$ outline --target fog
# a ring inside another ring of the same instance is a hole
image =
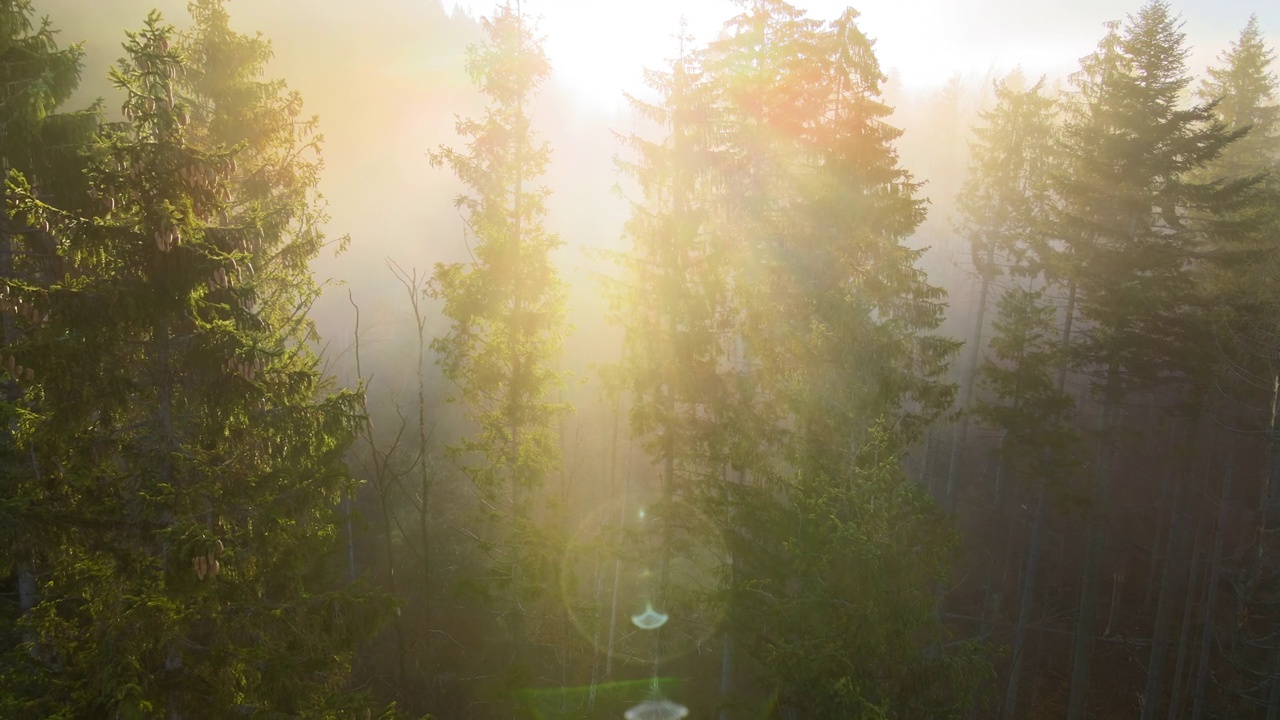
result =
[[[481,20],[494,6],[483,0],[235,0],[228,5],[234,30],[266,36],[275,50],[268,72],[302,95],[307,113],[319,117],[325,169],[319,186],[327,202],[329,248],[313,264],[326,290],[313,309],[325,371],[343,387],[365,387],[376,428],[351,455],[355,474],[364,484],[352,502],[366,518],[365,526],[343,530],[353,578],[357,564],[417,617],[394,621],[400,647],[394,651],[390,628],[357,658],[357,677],[382,701],[397,700],[414,711],[466,708],[465,717],[496,717],[501,711],[482,706],[490,670],[503,666],[506,646],[480,638],[508,622],[453,587],[477,580],[490,546],[477,540],[470,527],[484,501],[445,446],[473,430],[459,405],[445,403],[458,389],[445,381],[430,351],[422,367],[431,440],[427,460],[405,449],[385,450],[391,436],[416,422],[418,336],[407,291],[391,267],[426,278],[437,264],[470,261],[472,235],[454,199],[466,189],[448,168],[432,168],[429,152],[462,145],[454,127],[459,118],[484,114],[484,101],[464,69],[468,47],[484,39]],[[524,11],[535,15],[553,70],[531,111],[534,132],[551,146],[550,170],[538,181],[550,191],[545,227],[564,241],[553,258],[568,287],[568,320],[571,325],[557,368],[571,375],[558,397],[575,406],[558,427],[563,464],[546,477],[547,512],[571,524],[557,540],[590,536],[599,555],[558,558],[551,572],[564,585],[546,593],[557,607],[537,618],[557,627],[547,635],[577,642],[574,652],[545,643],[565,677],[591,677],[591,702],[595,702],[596,678],[645,680],[653,666],[633,662],[614,676],[599,669],[603,613],[588,633],[585,607],[601,607],[612,561],[615,608],[620,560],[606,554],[616,516],[618,543],[636,506],[663,498],[660,477],[673,478],[675,461],[659,471],[654,437],[631,436],[624,400],[605,397],[601,370],[622,354],[622,332],[612,321],[602,282],[622,272],[609,254],[628,250],[622,231],[639,191],[616,168],[621,136],[656,132],[628,104],[627,95],[648,99],[643,70],[660,67],[675,54],[682,21],[697,45],[713,40],[741,4],[725,0],[622,2],[595,0],[521,0]],[[1018,71],[1030,84],[1044,76],[1048,95],[1066,89],[1082,58],[1095,50],[1107,23],[1137,11],[1141,3],[1094,0],[1074,2],[870,0],[857,8],[885,77],[882,97],[894,111],[888,122],[904,131],[895,145],[900,163],[921,185],[928,215],[905,244],[924,251],[919,265],[947,294],[941,336],[967,339],[973,327],[991,328],[994,300],[981,295],[970,242],[957,228],[956,196],[970,171],[970,144],[984,112],[996,104],[996,81]],[[947,629],[991,647],[1012,641],[1012,611],[1032,528],[1049,528],[1042,586],[1056,589],[1041,601],[1036,649],[1049,658],[1027,672],[1038,679],[1021,701],[1059,710],[1065,703],[1074,597],[1086,562],[1085,481],[1073,476],[1074,490],[1033,491],[1032,479],[1003,474],[1003,435],[990,423],[969,425],[954,408],[927,422],[923,440],[892,458],[942,506],[940,489],[960,476],[959,509],[929,507],[919,530],[960,568],[947,589],[936,582],[919,592],[946,597]],[[1106,685],[1116,708],[1131,709],[1134,679],[1123,674],[1141,668],[1153,639],[1129,644],[1123,633],[1154,636],[1171,625],[1172,601],[1154,625],[1155,594],[1173,596],[1175,553],[1208,555],[1217,517],[1253,517],[1229,503],[1231,485],[1223,484],[1221,515],[1207,506],[1179,514],[1183,496],[1164,487],[1186,464],[1174,459],[1173,428],[1182,422],[1157,395],[1181,390],[1152,390],[1126,409],[1134,442],[1107,461],[1101,449],[1089,457],[1116,466],[1111,493],[1118,509],[1108,522],[1125,547],[1092,573],[1113,583],[1100,594],[1120,629],[1113,634],[1110,617],[1100,641],[1112,649],[1092,682]],[[86,64],[80,90],[67,106],[78,109],[102,97],[108,118],[120,118],[120,99],[108,81],[108,68],[121,53],[122,29],[139,27],[153,6],[180,30],[188,23],[185,0],[38,0],[37,11],[48,16],[63,43],[83,43]],[[1251,0],[1182,0],[1172,3],[1190,47],[1187,66],[1195,87],[1253,15],[1271,48],[1280,40],[1280,2]],[[723,692],[718,673],[732,675],[730,640],[716,634],[724,617],[713,616],[680,638],[682,655],[664,671],[700,673],[689,685]],[[1067,368],[1064,360],[1057,391],[1075,392],[1071,421],[1091,434],[1110,417],[1084,377],[1096,368]],[[1205,498],[1235,466],[1235,451],[1219,452],[1212,429],[1199,446]],[[1215,597],[1217,576],[1202,572],[1185,581],[1186,613],[1181,643],[1189,648],[1193,615],[1204,597]],[[1263,431],[1255,428],[1240,456],[1241,474],[1254,473],[1234,487],[1263,488]],[[450,330],[438,302],[423,300],[427,342]],[[378,484],[388,465],[422,471],[422,496],[412,484]],[[1240,529],[1217,531],[1217,546],[1244,555],[1253,536]],[[835,0],[796,2],[818,20],[834,19],[845,7]],[[742,712],[740,718],[776,717],[778,700],[762,690],[751,699],[767,709]],[[1070,302],[1054,295],[1048,317],[1065,317],[1069,339],[1076,288],[1072,283]],[[649,607],[632,622],[643,631],[667,623],[665,608]],[[1125,572],[1145,578],[1145,598],[1124,600]],[[794,420],[782,414],[762,422],[761,438]],[[594,577],[594,596],[575,586],[560,576]],[[1170,540],[1194,524],[1195,550]],[[715,543],[697,559],[732,557],[732,552]],[[1053,285],[1042,267],[1030,273],[1027,285]],[[919,553],[913,542],[878,541],[881,547]],[[964,362],[951,362],[944,379],[960,383]],[[701,566],[689,573],[711,588],[714,571]],[[931,622],[943,617],[942,599],[921,612]],[[395,588],[397,569],[424,588]],[[698,710],[710,718],[716,697],[698,698]],[[1032,520],[1036,497],[1054,513]],[[389,656],[399,652],[399,681],[392,682]],[[958,530],[958,539],[933,537],[944,525]],[[1212,617],[1203,623],[1207,649],[1215,625]],[[1002,681],[1008,663],[1002,659],[991,662]],[[824,522],[823,510],[793,523]],[[427,511],[429,465],[435,504]],[[826,588],[825,580],[786,587]],[[422,644],[405,651],[405,633]],[[878,328],[880,306],[867,313]],[[968,367],[968,385],[973,386],[976,367]],[[996,680],[974,680],[990,691]],[[405,670],[405,656],[421,663]],[[1279,683],[1272,702],[1280,712]],[[892,503],[914,495],[892,494]],[[779,466],[798,462],[788,455]]]
[[[315,264],[317,275],[334,283],[314,312],[330,350],[349,347],[353,317],[348,291],[378,320],[367,327],[369,344],[395,341],[411,323],[384,260],[427,270],[436,262],[465,260],[462,222],[451,202],[461,188],[447,171],[430,168],[427,151],[455,143],[454,117],[476,114],[482,106],[463,69],[467,45],[481,38],[476,18],[492,9],[483,1],[402,0],[271,2],[236,1],[229,5],[234,29],[264,34],[276,50],[269,72],[302,94],[307,111],[318,116],[325,139],[322,190],[329,202],[329,237],[351,236],[350,250],[340,257],[324,256]],[[1027,3],[1005,0],[967,3],[881,0],[858,5],[860,26],[874,41],[879,62],[889,78],[885,94],[905,135],[898,145],[904,166],[924,182],[931,209],[913,244],[932,248],[924,264],[960,307],[968,303],[964,250],[956,247],[949,210],[965,169],[968,129],[991,98],[990,82],[1015,68],[1061,81],[1095,47],[1104,23],[1136,10],[1137,4],[1100,0],[1066,3]],[[566,356],[577,371],[585,371],[584,353],[600,351],[600,303],[590,278],[608,270],[588,251],[618,246],[627,207],[612,160],[619,147],[613,134],[634,128],[623,92],[644,96],[642,71],[672,57],[682,17],[696,40],[712,39],[735,9],[732,1],[608,3],[581,0],[525,1],[526,10],[538,16],[554,73],[534,113],[535,130],[552,145],[548,227],[562,236],[561,268],[573,282],[572,317],[581,332]],[[121,28],[138,26],[153,6],[179,28],[186,22],[185,2],[48,0],[38,7],[61,31],[60,41],[84,43],[86,72],[74,105],[105,97],[108,112],[119,112],[104,69],[120,55]],[[1280,35],[1280,5],[1244,0],[1178,2],[1193,52],[1188,67],[1198,73],[1227,47],[1252,12],[1270,38]],[[826,0],[796,4],[817,18],[834,18],[846,3]]]

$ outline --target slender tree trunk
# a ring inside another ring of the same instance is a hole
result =
[[[936,429],[932,424],[925,430],[925,442],[922,454],[918,482],[924,488],[936,499],[944,499],[932,484],[931,471],[931,458],[934,451]]]
[[[354,543],[352,498],[353,492],[348,492],[344,498],[344,505],[345,527],[347,539],[347,546],[349,577],[349,583],[354,583],[356,578],[355,557]]]
[[[1195,619],[1196,591],[1196,581],[1198,577],[1196,565],[1202,552],[1202,539],[1203,523],[1197,523],[1196,539],[1189,563],[1188,577],[1183,595],[1184,608],[1174,674],[1174,683],[1169,695],[1170,699],[1170,708],[1167,720],[1178,720],[1182,713],[1183,703],[1183,688],[1189,666],[1188,660],[1191,631]]]
[[[388,590],[392,598],[398,598],[394,561],[393,522],[389,499],[389,468],[384,458],[380,458],[371,426],[366,424],[364,434],[369,450],[374,473],[374,485],[379,497],[379,507],[384,530],[384,549],[387,557],[388,579]],[[399,697],[406,687],[406,650],[403,621],[400,609],[396,608],[394,624],[397,647],[397,683],[396,693]],[[349,300],[355,312],[354,333],[354,349],[357,377],[363,382],[359,332],[360,332],[360,311],[350,291],[348,291]]]
[[[393,520],[389,502],[389,489],[382,487],[380,482],[379,490],[381,515],[384,526],[384,550],[387,556],[388,578],[388,591],[393,598],[398,598],[397,585],[395,576],[394,547],[392,533]],[[406,648],[403,619],[398,607],[395,616],[395,631],[397,647],[397,695],[403,693],[406,688]]]
[[[1227,504],[1233,484],[1234,470],[1235,439],[1233,435],[1228,435],[1227,457],[1217,519],[1214,530],[1208,580],[1199,647],[1199,655],[1194,682],[1191,720],[1200,720],[1205,707],[1205,699],[1210,660],[1214,652],[1215,609],[1221,573],[1221,560],[1224,530],[1227,519]]]
[[[615,557],[608,634],[605,652],[605,666],[604,677],[606,681],[612,680],[613,647],[615,643],[621,573],[621,560]],[[620,395],[615,400],[613,438],[613,446],[610,453],[610,478],[615,484],[617,476],[616,465],[619,440]],[[629,452],[628,454],[628,469],[623,475],[618,525],[618,538],[620,545],[625,535],[626,514],[629,486]]]
[[[1157,596],[1158,581],[1162,570],[1162,560],[1167,566],[1167,553],[1161,548],[1168,544],[1169,538],[1167,533],[1172,527],[1174,508],[1167,505],[1168,489],[1172,487],[1175,462],[1166,457],[1167,463],[1159,497],[1153,514],[1157,523],[1155,537],[1152,544],[1144,595],[1143,610],[1148,613]],[[1173,439],[1171,435],[1169,443],[1169,456],[1173,448]]]
[[[432,614],[433,606],[431,595],[432,589],[431,558],[432,549],[428,520],[431,506],[430,497],[433,482],[428,462],[428,439],[426,427],[425,362],[425,320],[422,316],[419,301],[421,290],[415,281],[410,288],[418,341],[417,372],[418,432],[418,460],[420,475],[420,496],[418,506],[420,540],[421,544],[421,564],[422,620],[425,630],[422,635],[422,653],[431,664],[431,633],[433,626]]]
[[[1017,618],[1015,622],[1011,667],[1006,689],[1001,716],[1002,720],[1016,720],[1022,670],[1025,661],[1027,634],[1034,600],[1048,506],[1048,482],[1042,478],[1037,483],[1033,524],[1027,552],[1026,568],[1020,595]],[[1068,296],[1060,342],[1061,349],[1065,351],[1069,346],[1072,339],[1076,286],[1073,281],[1068,288]],[[1055,388],[1059,393],[1064,390],[1068,365],[1065,361],[1059,367],[1055,382]]]
[[[726,621],[723,641],[720,692],[720,705],[719,720],[731,720],[733,715],[731,711],[733,695],[735,691],[736,665],[736,645],[734,637],[734,613],[733,596],[739,582],[737,558],[732,543],[729,548],[730,595],[726,610]],[[725,525],[730,528],[734,527],[732,502],[726,504],[729,515]],[[740,486],[744,484],[745,472],[738,471],[736,484]]]
[[[1020,679],[1026,653],[1026,639],[1034,596],[1047,510],[1048,483],[1042,480],[1038,484],[1034,520],[1028,548],[1026,568],[1020,595],[1018,613],[1014,631],[1011,666],[1001,717],[1004,720],[1020,720],[1017,711]]]
[[[986,266],[983,270],[974,325],[970,338],[970,345],[962,382],[959,403],[960,419],[953,427],[945,495],[948,517],[954,517],[956,508],[956,496],[961,452],[967,441],[971,404],[985,327],[985,318],[993,273],[991,269],[994,263],[994,243],[987,242]]]
[[[1103,406],[1099,437],[1096,444],[1095,463],[1087,522],[1087,543],[1084,567],[1082,573],[1082,586],[1076,626],[1074,631],[1071,680],[1068,702],[1067,720],[1083,720],[1086,710],[1099,578],[1104,536],[1104,507],[1112,457],[1112,440],[1110,436],[1115,426],[1116,400],[1108,398]],[[1115,387],[1119,369],[1113,365],[1108,374],[1108,387]]]
[[[1268,446],[1268,469],[1267,488],[1262,515],[1264,528],[1272,529],[1276,527],[1277,515],[1280,510],[1280,373],[1273,372],[1273,384],[1270,421],[1267,434]],[[1269,682],[1270,686],[1267,709],[1267,720],[1280,720],[1280,648],[1272,649],[1273,659]],[[1256,562],[1261,564],[1271,548],[1262,549]],[[1272,542],[1264,534],[1259,540],[1259,544]]]
[[[1188,533],[1185,503],[1190,472],[1188,467],[1193,461],[1191,450],[1198,435],[1199,420],[1194,416],[1186,419],[1187,424],[1180,447],[1174,454],[1179,469],[1174,473],[1173,506],[1166,552],[1166,562],[1160,585],[1160,592],[1154,624],[1151,650],[1147,670],[1147,682],[1143,698],[1141,720],[1154,720],[1162,704],[1171,622],[1178,588],[1184,580],[1187,565],[1185,558]]]
[[[1009,549],[1006,539],[1008,534],[1008,523],[1005,517],[1008,492],[1004,476],[1004,463],[1002,458],[997,458],[995,469],[995,509],[994,518],[996,534],[992,545],[993,551],[989,559],[983,610],[979,635],[985,639],[989,636],[996,622],[1002,600],[1005,573],[997,571],[1007,565]],[[1004,562],[997,563],[997,556],[1002,554]]]

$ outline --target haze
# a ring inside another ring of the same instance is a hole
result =
[[[66,717],[197,717],[206,700],[214,715],[466,720],[769,719],[1280,718],[1280,112],[1280,3],[1273,0],[1081,0],[1077,2],[866,0],[851,30],[837,0],[797,2],[818,24],[797,28],[783,0],[228,0],[231,29],[267,39],[275,52],[266,74],[296,92],[322,132],[325,249],[309,263],[324,290],[310,309],[320,340],[293,329],[294,303],[309,302],[306,265],[275,252],[312,198],[283,101],[225,71],[235,38],[219,30],[221,0],[194,0],[205,30],[189,35],[188,0],[30,0],[66,43],[84,43],[84,77],[60,113],[102,100],[103,114],[45,115],[40,93],[1,93],[0,158],[14,173],[1,226],[0,471],[0,713],[70,702]],[[9,88],[45,87],[41,51],[10,42]],[[155,6],[174,27],[121,46]],[[127,100],[107,74],[126,50]],[[758,13],[749,32],[725,27],[744,5]],[[689,65],[672,65],[685,26]]]

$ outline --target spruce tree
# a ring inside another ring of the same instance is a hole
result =
[[[715,242],[710,165],[711,110],[699,60],[688,45],[692,39],[681,34],[679,52],[666,71],[646,71],[646,81],[659,98],[652,103],[629,97],[637,114],[656,125],[662,137],[652,141],[634,133],[623,139],[635,159],[618,162],[622,170],[634,178],[641,194],[634,203],[626,229],[631,251],[618,257],[625,274],[612,290],[616,320],[625,331],[620,375],[630,396],[629,427],[652,457],[660,472],[661,502],[646,509],[646,527],[653,528],[659,547],[654,582],[630,602],[640,610],[647,601],[671,619],[656,631],[655,673],[668,652],[663,642],[705,622],[695,598],[671,585],[671,566],[689,558],[672,557],[679,547],[686,547],[690,529],[703,542],[710,538],[691,513],[697,498],[717,489],[709,479],[722,476],[725,469],[724,405],[731,348],[725,340],[729,271],[722,247]]]
[[[882,77],[869,40],[858,28],[853,10],[825,24],[782,1],[749,2],[708,50],[704,66],[712,88],[718,145],[714,148],[723,212],[711,228],[732,269],[729,306],[736,351],[728,402],[729,463],[744,471],[726,486],[727,509],[713,504],[709,515],[723,520],[734,557],[729,623],[756,669],[756,685],[776,692],[779,707],[804,715],[866,717],[958,716],[983,665],[962,651],[945,657],[935,652],[945,634],[933,614],[933,589],[943,578],[950,538],[923,492],[907,483],[898,466],[903,451],[952,400],[954,388],[940,378],[957,344],[933,334],[941,319],[943,296],[915,265],[920,254],[903,244],[924,217],[917,184],[898,163],[893,144],[901,132],[886,122],[890,112],[879,97]],[[893,518],[891,531],[870,520],[882,506]],[[886,549],[911,541],[910,557]],[[892,543],[881,532],[904,532]]]
[[[565,407],[551,396],[563,381],[556,364],[565,331],[565,290],[550,257],[562,241],[543,227],[547,189],[539,183],[550,156],[549,144],[538,141],[530,126],[539,88],[550,68],[534,26],[518,6],[507,3],[482,22],[488,40],[468,51],[467,70],[490,104],[483,118],[459,120],[456,131],[468,141],[463,151],[444,147],[430,156],[434,165],[447,165],[471,190],[456,200],[466,219],[473,263],[436,266],[430,293],[444,302],[443,312],[450,322],[449,333],[433,342],[443,373],[456,386],[456,396],[475,425],[475,432],[450,448],[477,489],[485,512],[494,521],[486,540],[499,610],[508,625],[513,661],[507,664],[513,684],[527,681],[528,607],[544,595],[553,560],[539,525],[538,492],[560,459],[556,430]]]
[[[34,11],[29,0],[4,0],[0,5],[0,71],[6,81],[0,91],[0,156],[3,160],[3,170],[19,169],[29,176],[38,177],[46,195],[60,189],[64,194],[57,198],[64,201],[77,190],[83,190],[83,182],[75,182],[80,169],[76,156],[96,128],[97,114],[93,109],[76,112],[63,112],[62,107],[79,85],[83,56],[83,49],[76,44],[60,48],[55,39],[56,32],[46,17],[38,25],[33,22]]]
[[[249,260],[260,247],[280,242],[281,229],[251,215],[233,219],[232,209],[246,200],[233,184],[239,151],[188,133],[191,111],[176,81],[189,68],[169,28],[153,12],[142,31],[128,34],[127,56],[111,76],[123,96],[126,122],[103,129],[86,173],[96,212],[76,213],[42,202],[21,177],[13,181],[18,217],[48,229],[67,274],[43,283],[10,281],[4,290],[7,313],[17,318],[21,336],[6,352],[6,373],[26,394],[11,410],[17,442],[33,462],[4,499],[19,532],[33,538],[42,580],[39,603],[19,620],[29,639],[5,653],[1,700],[8,716],[196,717],[265,714],[287,717],[364,715],[366,699],[345,689],[350,654],[386,608],[375,595],[334,588],[328,573],[338,518],[334,508],[352,483],[343,459],[359,421],[357,396],[329,390],[295,325],[281,322],[256,284]]]
[[[957,199],[958,229],[968,240],[978,291],[976,308],[961,373],[958,403],[961,416],[954,429],[945,498],[949,512],[954,514],[961,452],[967,443],[969,419],[994,284],[1007,273],[1024,277],[1044,273],[1045,246],[1043,226],[1051,208],[1049,181],[1053,161],[1052,146],[1056,136],[1054,99],[1043,94],[1044,79],[1028,88],[1020,70],[995,83],[995,107],[980,114],[983,125],[974,129],[968,174]]]
[[[1230,145],[1212,165],[1214,171],[1227,178],[1241,178],[1273,170],[1280,159],[1280,93],[1272,66],[1276,52],[1268,47],[1258,24],[1257,17],[1253,14],[1230,49],[1220,55],[1220,66],[1207,68],[1207,76],[1196,90],[1196,94],[1203,102],[1212,103],[1214,116],[1230,131],[1247,131],[1243,137]]]
[[[974,411],[984,421],[1001,432],[999,455],[1001,482],[1034,486],[1034,518],[1011,650],[1012,656],[1001,716],[1009,720],[1020,717],[1017,711],[1021,673],[1025,661],[1031,599],[1035,591],[1050,487],[1061,491],[1076,467],[1076,436],[1069,417],[1073,399],[1055,382],[1056,370],[1061,364],[1063,351],[1056,330],[1056,309],[1046,298],[1043,290],[1032,290],[1016,285],[1000,296],[990,344],[990,355],[981,367],[981,383],[989,399],[978,400]]]
[[[1095,53],[1083,60],[1068,103],[1063,145],[1065,161],[1056,188],[1063,206],[1056,223],[1076,300],[1074,309],[1085,327],[1073,343],[1074,368],[1093,380],[1093,392],[1101,407],[1093,467],[1083,583],[1074,641],[1068,720],[1084,717],[1104,528],[1105,501],[1120,414],[1127,398],[1137,389],[1161,391],[1183,406],[1186,433],[1194,433],[1203,404],[1209,345],[1203,305],[1194,284],[1193,261],[1204,242],[1204,226],[1197,219],[1222,212],[1228,202],[1216,184],[1198,180],[1194,172],[1213,160],[1234,137],[1215,121],[1208,105],[1183,106],[1182,97],[1190,82],[1185,65],[1187,49],[1180,23],[1166,3],[1152,0],[1123,24],[1113,23]],[[1167,602],[1157,616],[1145,713],[1156,712],[1167,641]],[[1181,472],[1174,486],[1175,506],[1183,485]],[[1181,446],[1191,447],[1193,437],[1187,436]]]
[[[1276,239],[1280,237],[1280,104],[1280,85],[1272,68],[1275,58],[1259,28],[1253,16],[1197,90],[1199,96],[1210,103],[1221,124],[1245,135],[1226,149],[1204,172],[1207,177],[1244,188],[1242,199],[1216,228],[1200,279],[1203,292],[1210,302],[1217,350],[1216,387],[1223,391],[1222,404],[1234,418],[1231,424],[1265,437],[1267,466],[1258,521],[1263,527],[1274,523],[1280,508],[1275,489],[1280,486],[1280,428],[1275,415],[1276,378],[1280,377],[1280,327],[1275,320],[1280,298],[1277,270],[1280,265]],[[1242,625],[1233,629],[1228,659],[1234,667],[1236,681],[1229,685],[1228,702],[1267,707],[1268,717],[1280,713],[1280,683],[1273,678],[1280,659],[1280,640],[1267,621],[1280,613],[1272,592],[1280,572],[1275,543],[1263,535],[1248,569],[1231,574],[1234,586],[1242,589],[1236,600],[1255,618],[1268,619],[1260,626]],[[1215,648],[1208,644],[1202,649],[1195,682],[1193,712],[1198,714],[1208,705],[1209,667]],[[1209,592],[1212,598],[1224,569],[1215,562]],[[1214,545],[1221,549],[1221,528]]]

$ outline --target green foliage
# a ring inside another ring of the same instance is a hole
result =
[[[259,35],[242,35],[231,29],[224,0],[198,0],[188,5],[195,25],[177,39],[177,49],[188,61],[188,71],[176,77],[176,84],[185,101],[190,120],[185,131],[194,143],[235,149],[236,166],[227,179],[232,198],[222,209],[227,215],[224,224],[253,224],[261,229],[259,236],[246,250],[246,259],[255,271],[255,288],[262,297],[259,312],[301,339],[314,340],[314,330],[305,312],[319,293],[308,263],[325,247],[325,200],[317,191],[322,164],[317,118],[303,115],[302,98],[281,80],[262,79],[272,55],[270,42]],[[337,241],[340,249],[348,242],[345,236]]]
[[[1057,138],[1055,99],[1044,94],[1044,79],[1027,88],[1022,74],[1016,72],[995,83],[995,107],[980,114],[983,125],[974,129],[975,140],[971,144],[969,173],[957,199],[960,231],[969,239],[973,264],[979,275],[988,280],[1002,275],[1006,267],[1015,275],[1035,275],[1044,271],[1051,254],[1045,245],[1046,221],[1052,207],[1050,180],[1054,161],[1054,144]]]
[[[1215,116],[1230,131],[1248,130],[1246,134],[1228,147],[1213,166],[1230,178],[1240,178],[1272,170],[1280,159],[1280,97],[1276,75],[1271,69],[1276,53],[1266,45],[1255,15],[1251,17],[1239,37],[1220,57],[1221,66],[1209,68],[1195,94],[1202,100],[1212,104]]]
[[[981,368],[982,384],[994,399],[990,401],[979,401],[975,409],[978,416],[1002,431],[1001,451],[1008,469],[1024,477],[1062,482],[1070,478],[1077,465],[1077,439],[1070,423],[1071,396],[1057,387],[1054,376],[1064,360],[1056,326],[1056,309],[1046,298],[1044,291],[1014,287],[1003,294],[998,303],[998,315],[994,323],[995,334],[989,343],[992,355]]]
[[[758,2],[729,23],[730,34],[710,46],[706,66],[723,128],[718,158],[728,221],[717,229],[735,264],[733,299],[745,367],[740,392],[751,399],[741,409],[764,419],[762,434],[740,440],[737,447],[776,447],[787,464],[844,467],[874,418],[894,418],[890,426],[904,443],[916,438],[924,425],[949,405],[954,388],[938,377],[957,345],[930,333],[942,321],[943,295],[915,265],[921,253],[902,244],[923,218],[923,202],[914,196],[919,185],[898,164],[893,144],[901,132],[884,121],[891,111],[878,99],[881,74],[869,41],[856,26],[857,12],[849,11],[828,25],[811,20],[785,2]]]
[[[520,489],[534,489],[559,459],[553,423],[564,408],[546,398],[562,381],[553,364],[562,342],[565,290],[551,263],[550,253],[562,242],[542,227],[546,189],[535,184],[549,160],[549,145],[537,142],[529,127],[529,106],[550,69],[538,42],[524,18],[506,4],[484,25],[490,41],[470,51],[467,69],[492,103],[483,121],[459,120],[457,131],[470,139],[466,153],[444,147],[431,158],[435,165],[447,164],[475,193],[458,197],[456,204],[466,211],[474,263],[437,266],[430,291],[445,302],[444,313],[453,322],[449,334],[433,343],[446,376],[457,384],[459,397],[478,426],[478,435],[456,448],[461,456],[481,459],[466,466],[471,477],[485,493],[497,493],[505,481]]]
[[[56,119],[59,107],[69,99],[79,82],[84,51],[77,44],[60,50],[55,42],[54,31],[46,18],[37,26],[32,23],[33,9],[29,0],[3,0],[0,4],[0,64],[6,81],[0,89],[0,126],[5,130],[0,136],[0,152],[12,166],[28,168],[42,160],[39,156],[49,150],[47,140],[53,128],[46,128],[46,123]]]
[[[737,609],[735,630],[756,662],[762,688],[776,689],[778,706],[805,717],[888,718],[946,718],[966,716],[972,690],[991,670],[976,645],[938,652],[946,634],[934,616],[936,599],[931,588],[945,579],[956,539],[938,509],[921,489],[902,474],[889,434],[876,429],[854,465],[838,476],[798,474],[774,492],[748,487],[734,487],[733,512],[739,523],[731,544],[741,579],[730,592]]]
[[[556,365],[565,332],[565,287],[553,266],[551,254],[562,242],[543,227],[547,189],[537,184],[549,160],[550,148],[530,131],[530,117],[539,87],[549,73],[549,65],[530,23],[508,3],[483,22],[488,41],[470,49],[466,68],[490,104],[482,120],[462,119],[456,124],[459,135],[469,139],[465,150],[442,148],[430,157],[435,166],[447,165],[472,191],[456,198],[474,242],[468,241],[472,264],[437,265],[429,292],[444,303],[443,313],[451,323],[448,333],[431,344],[445,377],[454,383],[457,395],[476,431],[450,449],[479,491],[484,514],[503,523],[489,527],[498,534],[482,539],[483,548],[492,558],[493,587],[502,596],[517,657],[512,667],[512,683],[524,682],[525,605],[544,595],[556,562],[550,537],[540,528],[535,503],[548,473],[559,465],[557,422],[569,408],[549,397],[564,381]]]
[[[951,538],[927,499],[900,476],[900,453],[951,401],[953,390],[941,377],[957,344],[932,333],[941,321],[943,293],[915,266],[920,254],[903,244],[924,217],[917,183],[898,165],[893,143],[899,136],[879,95],[880,69],[852,10],[830,23],[817,22],[784,1],[745,2],[720,39],[698,54],[683,52],[667,72],[648,74],[660,100],[636,107],[664,133],[659,141],[627,138],[638,159],[629,166],[643,194],[627,226],[634,252],[626,257],[617,306],[627,335],[622,374],[633,397],[632,427],[663,468],[663,562],[692,552],[685,542],[714,548],[714,538],[728,538],[730,556],[718,598],[731,637],[749,662],[752,687],[775,693],[777,709],[809,716],[891,717],[948,716],[967,703],[968,682],[986,670],[981,658],[969,652],[941,653],[932,586],[944,576]],[[695,614],[699,602],[673,591],[662,611]],[[679,520],[687,514],[711,520],[700,529]]]
[[[351,652],[389,610],[383,597],[359,589],[334,590],[326,569],[336,530],[335,506],[352,484],[343,458],[360,422],[358,398],[351,392],[324,394],[322,377],[295,324],[279,321],[294,311],[264,293],[250,266],[257,253],[284,243],[285,229],[255,211],[262,199],[235,182],[242,148],[218,144],[193,124],[191,106],[178,81],[193,66],[173,42],[173,30],[152,13],[142,31],[128,34],[127,57],[111,76],[123,95],[126,124],[103,128],[87,172],[94,212],[82,214],[41,201],[19,175],[10,181],[18,216],[31,225],[48,227],[66,274],[44,282],[7,282],[4,303],[19,320],[6,382],[23,390],[12,411],[21,419],[15,441],[25,461],[4,486],[5,523],[28,539],[32,566],[40,579],[38,603],[4,630],[12,642],[0,661],[0,714],[17,716],[122,717],[196,716],[361,717],[366,700],[343,690]]]
[[[1077,335],[1075,365],[1107,379],[1098,387],[1108,402],[1116,402],[1133,389],[1169,383],[1201,387],[1208,360],[1207,328],[1191,270],[1192,260],[1204,246],[1206,222],[1229,206],[1240,189],[1198,179],[1195,172],[1210,163],[1238,136],[1215,121],[1210,105],[1182,106],[1182,98],[1190,82],[1185,66],[1187,48],[1178,22],[1165,2],[1151,1],[1123,25],[1111,25],[1097,52],[1085,59],[1073,82],[1075,93],[1069,98],[1063,138],[1064,164],[1056,186],[1063,207],[1056,224],[1064,242],[1069,275],[1079,289],[1078,309],[1089,330]]]

